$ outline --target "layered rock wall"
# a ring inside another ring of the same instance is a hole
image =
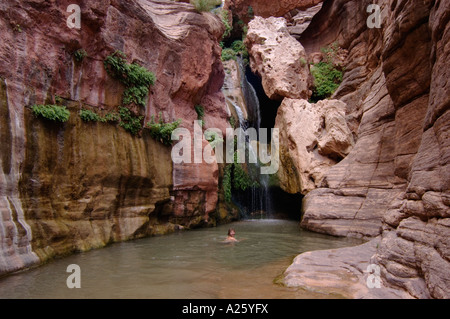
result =
[[[226,128],[228,116],[221,88],[224,76],[218,41],[223,32],[223,25],[217,17],[208,13],[200,14],[189,4],[164,1],[133,0],[129,1],[91,1],[81,3],[81,29],[70,29],[67,24],[69,2],[27,1],[7,1],[0,5],[1,54],[0,63],[0,132],[1,136],[0,215],[0,275],[39,263],[51,257],[102,246],[112,242],[172,231],[179,225],[193,227],[210,223],[216,209],[219,176],[217,164],[173,165],[169,148],[153,139],[145,129],[141,137],[133,136],[117,125],[106,123],[84,123],[77,114],[83,107],[104,116],[108,112],[117,112],[125,87],[106,73],[103,63],[104,58],[117,50],[124,52],[129,63],[135,62],[155,73],[157,80],[150,90],[146,106],[138,110],[147,123],[153,115],[167,122],[182,118],[182,126],[191,130],[197,117],[194,105],[201,104],[205,110],[205,127]],[[63,124],[35,117],[29,108],[34,104],[54,104],[65,105],[71,113],[69,121]],[[73,54],[81,48],[88,54],[82,61],[75,61]]]
[[[264,18],[273,17],[281,17],[288,13],[294,9],[300,9],[302,10],[310,8],[322,2],[324,0],[283,0],[275,1],[253,0],[226,0],[224,8],[231,10],[235,14],[246,22],[250,21],[255,16],[259,16]]]
[[[300,40],[309,54],[335,41],[349,52],[344,80],[334,97],[347,104],[347,119],[356,139],[355,147],[343,161],[330,169],[324,178],[324,185],[308,194],[304,201],[302,226],[312,230],[340,236],[372,237],[381,236],[381,241],[373,248],[370,262],[380,266],[384,286],[403,290],[415,298],[450,298],[449,218],[450,214],[449,138],[450,90],[447,79],[450,68],[448,61],[450,49],[448,45],[450,6],[446,1],[377,1],[381,8],[382,28],[368,29],[366,21],[369,15],[366,10],[371,1],[336,1],[324,1],[324,5]],[[339,259],[340,252],[334,254]]]

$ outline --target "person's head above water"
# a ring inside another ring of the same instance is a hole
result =
[[[235,238],[235,230],[233,228],[229,228],[228,233],[228,234],[227,238],[222,242],[227,243],[234,243],[239,241]]]

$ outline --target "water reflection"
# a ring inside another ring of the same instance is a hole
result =
[[[0,298],[182,298],[319,298],[334,297],[288,288],[273,282],[289,265],[295,256],[306,251],[335,248],[360,244],[359,240],[332,237],[300,230],[297,222],[281,220],[256,220],[239,222],[214,228],[196,230],[116,244],[100,249],[56,260],[39,268],[16,274],[0,279]],[[69,275],[66,271],[68,264],[78,264],[81,268],[81,289],[67,289],[66,280]],[[245,239],[236,244],[223,244],[229,227],[236,229],[236,239]]]

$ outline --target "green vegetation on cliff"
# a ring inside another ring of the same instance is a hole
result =
[[[209,143],[211,147],[211,148],[215,149],[218,145],[223,145],[224,141],[224,140],[220,133],[219,132],[210,130],[205,132],[205,138]]]
[[[83,61],[86,56],[87,58],[87,52],[83,49],[77,49],[73,54],[73,56],[76,62],[81,62]]]
[[[225,27],[225,31],[222,37],[223,38],[227,38],[230,36],[233,29],[233,28],[229,21],[229,11],[225,10],[221,10],[220,12],[220,16],[223,23]]]
[[[335,63],[339,50],[340,49],[337,43],[334,43],[329,46],[321,49],[324,56],[324,60],[316,64],[312,65],[311,69],[311,73],[314,79],[314,86],[315,86],[311,100],[313,102],[317,102],[320,100],[326,99],[333,95],[333,94],[340,85],[343,79],[343,72],[342,68]]]
[[[315,102],[325,99],[331,96],[336,90],[339,86],[342,81],[343,75],[342,71],[338,70],[333,64],[326,62],[320,62],[311,68],[311,72],[314,78],[314,84],[315,88],[312,95],[311,100]]]
[[[222,51],[221,57],[222,61],[236,60],[237,54],[236,56],[236,52],[231,48],[223,48]]]
[[[85,122],[106,122],[106,120],[99,115],[92,111],[88,110],[82,109],[79,114],[81,119]]]
[[[198,119],[201,123],[202,128],[204,125],[204,113],[205,115],[204,107],[201,105],[196,105],[194,108],[197,114],[197,121]]]
[[[245,64],[247,64],[248,60],[249,54],[245,45],[244,44],[243,40],[236,40],[232,43],[230,48],[223,48],[221,57],[223,61],[227,61],[232,59],[235,60],[239,56],[243,59]]]
[[[223,0],[190,0],[190,3],[193,4],[197,11],[202,12],[207,12],[212,10],[221,5],[222,1]]]
[[[223,180],[222,183],[223,188],[226,202],[231,202],[232,194],[232,178],[231,174],[232,172],[233,164],[230,164],[225,167]]]
[[[238,163],[238,154],[237,150],[234,154],[234,163],[228,164],[225,168],[224,172],[224,176],[222,184],[224,190],[225,198],[226,202],[231,202],[232,190],[239,191],[245,191],[252,187],[258,187],[261,185],[256,181],[255,181],[245,169],[241,163]]]
[[[81,119],[85,122],[98,122],[105,123],[110,122],[114,123],[115,122],[120,122],[121,118],[119,114],[117,113],[108,113],[103,117],[93,111],[90,110],[82,109],[79,113]]]
[[[171,137],[172,133],[181,123],[180,119],[173,122],[166,123],[162,120],[162,116],[160,113],[160,119],[157,123],[153,115],[150,122],[148,122],[144,128],[143,124],[144,116],[136,116],[132,111],[125,107],[121,106],[119,108],[119,113],[108,113],[103,117],[93,111],[84,109],[80,110],[79,114],[81,119],[85,122],[99,122],[103,123],[110,122],[118,122],[120,126],[133,135],[138,135],[142,129],[148,129],[152,137],[166,145],[171,145],[172,143]]]
[[[232,190],[239,191],[245,191],[252,187],[258,187],[259,183],[253,180],[245,170],[241,164],[237,163],[233,163],[226,166],[224,171],[223,186],[225,197],[226,202],[231,202]]]
[[[236,23],[234,25],[230,24],[229,17],[230,13],[226,10],[221,10],[220,14],[222,21],[225,26],[225,31],[222,38],[222,42],[220,44],[222,48],[222,61],[236,60],[238,56],[242,58],[245,64],[249,64],[248,63],[249,54],[245,45],[244,41],[247,35],[248,27],[244,21],[240,20]],[[251,7],[249,7],[250,13],[252,13],[253,9],[250,10]]]
[[[149,91],[149,86],[154,84],[156,80],[154,73],[135,63],[128,64],[126,60],[126,55],[120,51],[116,51],[104,60],[104,66],[108,74],[119,81],[126,86],[123,98],[123,104],[128,105],[133,103],[137,105],[145,107],[147,98]]]
[[[154,73],[135,63],[129,64],[126,60],[126,55],[120,51],[116,51],[104,59],[104,66],[108,74],[115,79],[119,80],[126,88],[122,97],[123,106],[119,107],[120,126],[133,135],[137,135],[142,129],[144,116],[134,113],[126,106],[136,105],[140,107],[146,107],[146,99],[149,93],[149,86],[154,84],[156,79]]]
[[[33,105],[31,108],[35,116],[44,118],[45,119],[57,122],[61,122],[63,123],[68,121],[70,116],[70,112],[67,110],[65,106],[53,105]]]
[[[156,121],[153,115],[151,121],[147,123],[146,128],[150,130],[150,133],[153,138],[159,141],[165,145],[172,145],[173,141],[172,140],[172,132],[181,125],[181,121],[179,118],[177,121],[165,123],[162,119],[161,113],[159,121]]]
[[[119,107],[119,115],[121,120],[119,124],[119,126],[120,126],[133,135],[137,135],[142,129],[142,122],[144,118],[144,116],[137,116],[132,113],[128,108],[124,107]]]

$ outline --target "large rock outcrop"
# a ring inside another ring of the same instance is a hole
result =
[[[353,145],[353,137],[345,118],[345,104],[337,100],[321,101],[313,105],[304,100],[298,100],[285,98],[278,110],[275,127],[279,129],[279,141],[280,167],[278,174],[281,189],[292,194],[300,193],[305,194],[314,189],[321,186],[324,176],[331,167],[335,165],[350,152]]]
[[[450,85],[447,80],[450,69],[449,63],[450,3],[443,1],[377,1],[381,8],[382,28],[369,29],[366,23],[367,17],[366,8],[373,1],[325,1],[323,9],[316,15],[308,29],[302,34],[301,41],[308,53],[313,53],[335,41],[349,53],[343,82],[333,97],[347,103],[347,120],[356,137],[355,147],[343,161],[331,168],[324,178],[324,185],[308,194],[304,201],[303,227],[316,231],[342,236],[379,237],[370,261],[380,268],[383,289],[400,289],[417,298],[450,298],[450,255],[449,250],[450,226],[449,177],[450,155],[449,122],[450,114]],[[331,263],[345,255],[344,251],[338,250],[320,260],[324,263]],[[365,297],[377,295],[372,289]],[[325,253],[311,253],[318,258]],[[300,256],[296,263],[310,256]],[[316,267],[314,271],[322,271]]]
[[[248,49],[250,58],[250,64],[252,71],[261,77],[264,90],[269,98],[275,100],[281,100],[285,97],[296,99],[308,99],[312,93],[310,89],[312,85],[312,81],[305,51],[302,46],[295,38],[290,35],[284,18],[276,18],[272,17],[265,19],[261,17],[255,17],[250,23],[245,43]]]
[[[375,273],[371,271],[371,259],[381,241],[377,239],[356,247],[351,247],[338,249],[307,252],[295,258],[291,266],[285,271],[284,278],[284,283],[289,287],[300,287],[304,289],[329,295],[334,295],[340,297],[356,299],[367,298],[397,299],[400,298],[409,299],[412,297],[407,292],[393,288],[374,288],[377,283],[376,278],[369,277]]]
[[[325,173],[334,165],[347,155],[353,145],[353,138],[345,117],[346,105],[339,101],[322,101],[316,104],[311,104],[306,101],[311,96],[312,79],[306,53],[302,46],[295,38],[290,35],[286,25],[286,19],[272,17],[268,18],[256,17],[250,22],[245,42],[249,52],[250,64],[252,71],[261,77],[263,89],[268,98],[275,100],[282,100],[276,117],[275,128],[279,129],[279,150],[281,164],[278,172],[278,176],[281,188],[285,191],[292,194],[300,193],[305,194],[321,185]]]
[[[183,120],[182,126],[192,129],[197,116],[193,106],[200,103],[205,109],[205,127],[226,128],[228,117],[221,88],[224,76],[218,41],[223,32],[223,25],[217,17],[208,13],[199,14],[190,4],[163,1],[117,1],[85,2],[81,3],[81,29],[70,29],[66,23],[68,17],[67,6],[58,2],[38,1],[7,1],[0,5],[1,46],[0,51],[0,173],[0,275],[42,262],[51,257],[103,246],[111,242],[168,232],[180,225],[192,227],[210,223],[216,209],[219,176],[217,164],[199,164],[173,165],[169,148],[156,141],[145,130],[141,137],[134,137],[117,125],[105,123],[84,123],[77,114],[82,107],[103,115],[116,110],[122,102],[123,86],[106,73],[103,62],[106,56],[119,49],[126,53],[129,62],[136,62],[155,73],[157,82],[151,87],[146,106],[139,110],[145,122],[160,114],[164,121]],[[67,107],[71,114],[68,123],[60,124],[34,117],[29,107],[34,104],[46,104],[56,102]],[[86,50],[87,56],[81,61],[76,61],[72,55],[79,49]]]

